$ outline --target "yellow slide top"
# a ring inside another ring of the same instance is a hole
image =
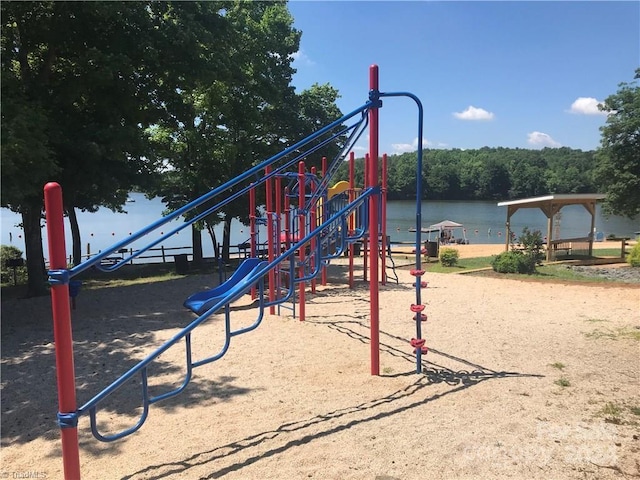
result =
[[[327,198],[330,199],[334,196],[344,192],[348,190],[349,188],[349,183],[346,181],[341,181],[337,183],[332,187],[328,188],[327,193]]]

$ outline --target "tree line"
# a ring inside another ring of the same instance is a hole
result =
[[[2,71],[2,205],[21,215],[25,238],[29,296],[47,293],[42,238],[43,185],[51,180],[62,184],[65,210],[71,224],[74,265],[80,262],[82,245],[75,211],[96,211],[101,205],[119,212],[133,189],[162,197],[169,210],[176,209],[296,142],[317,128],[343,116],[336,105],[338,91],[329,85],[315,85],[298,93],[292,84],[294,53],[298,52],[301,32],[295,29],[285,1],[175,2],[157,1],[111,2],[6,1],[0,4],[2,23],[1,65]],[[227,228],[234,217],[248,215],[248,205],[235,201],[214,217],[193,226],[194,255],[201,251],[201,231],[222,220]],[[317,155],[333,156],[332,148],[324,148]]]
[[[600,188],[595,178],[596,159],[594,151],[585,151],[563,147],[538,150],[514,148],[495,148],[485,147],[478,149],[427,149],[423,151],[423,169],[422,174],[423,190],[420,195],[424,200],[504,200],[537,196],[555,193],[600,193]],[[390,200],[416,199],[417,151],[388,156],[388,182],[387,195]],[[364,160],[359,158],[356,162],[356,177],[362,185]],[[339,171],[340,179],[347,180],[348,173],[346,165]]]
[[[248,2],[237,0],[179,2],[143,0],[106,2],[0,1],[1,34],[2,116],[0,142],[2,162],[0,204],[21,215],[25,239],[29,296],[47,293],[42,237],[43,185],[52,180],[63,185],[65,209],[72,228],[73,263],[80,262],[82,245],[75,211],[95,211],[102,206],[119,212],[133,189],[161,198],[171,211],[211,190],[342,116],[336,104],[340,92],[328,83],[297,92],[293,84],[293,57],[298,51],[302,32],[296,29],[285,0]],[[632,217],[640,212],[640,90],[636,83],[621,84],[618,93],[609,97],[602,108],[610,113],[603,131],[602,147],[596,153],[567,149],[532,150],[492,148],[473,150],[426,150],[423,197],[437,199],[504,199],[554,193],[607,192],[606,209]],[[389,198],[415,198],[415,152],[389,158]],[[247,219],[248,204],[231,201],[220,213],[193,226],[193,244],[196,261],[201,250],[201,232],[220,222],[225,222],[223,245],[228,249],[231,219]],[[308,163],[315,164],[322,155],[332,159],[340,149],[340,144],[322,147]]]

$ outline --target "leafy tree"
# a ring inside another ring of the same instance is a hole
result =
[[[597,180],[607,193],[607,197],[604,204],[605,211],[626,216],[632,218],[640,214],[640,87],[637,81],[640,77],[640,67],[635,72],[635,81],[631,83],[621,83],[616,94],[609,96],[599,108],[609,113],[606,123],[601,129],[602,134],[601,143],[601,149],[597,152],[598,164],[595,174]]]
[[[545,174],[548,168],[547,164],[542,158],[538,159],[530,159],[519,157],[510,165],[511,179],[511,189],[509,193],[509,198],[523,198],[543,195],[547,190],[545,179]]]
[[[338,108],[336,103],[340,96],[338,90],[328,84],[320,85],[316,83],[309,88],[297,95],[297,110],[294,114],[292,123],[295,127],[294,140],[299,140],[335,121],[342,116],[342,112]],[[315,166],[319,170],[321,166],[321,160],[323,156],[331,160],[336,157],[344,145],[346,138],[339,138],[337,142],[333,142],[314,153],[306,160],[308,168]],[[339,126],[334,130],[339,130]]]
[[[479,187],[478,196],[481,198],[506,198],[510,189],[510,182],[509,173],[506,164],[493,157],[484,160],[480,174],[479,181]]]
[[[190,89],[190,78],[217,68],[224,72],[223,64],[229,61],[224,51],[215,50],[219,34],[223,36],[224,9],[227,4],[220,2],[2,2],[2,124],[3,188],[2,205],[22,214],[29,276],[29,295],[46,292],[41,233],[42,187],[45,181],[59,181],[65,190],[65,207],[72,224],[75,262],[79,261],[80,249],[79,229],[75,217],[75,208],[92,211],[103,205],[116,210],[120,209],[130,188],[141,183],[155,167],[149,160],[145,128],[166,117],[169,109],[179,107],[178,92]]]
[[[293,21],[286,7],[286,2],[249,2],[235,1],[226,8],[224,17],[229,27],[229,38],[224,54],[234,61],[228,65],[228,75],[196,85],[195,90],[180,92],[180,99],[186,107],[176,119],[160,123],[151,130],[157,157],[167,161],[171,169],[156,192],[162,195],[170,209],[174,209],[224,183],[277,152],[297,138],[296,123],[291,120],[298,118],[298,102],[291,82],[294,71],[291,65],[293,53],[298,50],[300,33],[292,27]],[[250,207],[244,197],[224,207],[221,211],[206,219],[200,227],[210,227],[224,221],[223,256],[228,257],[232,219],[237,218],[247,222]],[[200,232],[194,231],[195,245]]]

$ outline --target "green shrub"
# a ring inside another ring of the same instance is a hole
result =
[[[511,251],[498,255],[492,262],[492,266],[494,271],[502,273],[515,273],[532,274],[536,272],[536,266],[541,264],[544,257],[543,247],[544,243],[542,235],[539,230],[530,231],[526,226],[518,239],[518,246],[511,244]]]
[[[439,254],[439,260],[442,266],[449,267],[454,266],[457,264],[459,257],[459,253],[457,249],[451,248],[441,248]]]
[[[629,253],[627,260],[628,263],[633,267],[640,267],[640,243],[636,243]]]
[[[491,263],[491,265],[494,271],[500,273],[523,273],[524,255],[521,251],[507,251],[495,256]]]
[[[14,280],[14,271],[13,267],[7,267],[6,264],[7,260],[18,259],[22,259],[23,252],[19,249],[13,246],[5,245],[0,245],[0,282],[3,284],[9,283],[13,284]],[[25,284],[27,279],[26,266],[20,266],[15,268],[16,276],[16,280],[18,284]]]

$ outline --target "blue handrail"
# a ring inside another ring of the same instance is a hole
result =
[[[108,267],[100,264],[102,260],[112,255],[117,251],[136,241],[221,194],[229,192],[232,188],[249,179],[254,179],[253,187],[261,184],[283,169],[278,169],[269,176],[261,176],[265,168],[292,154],[298,153],[294,159],[287,162],[289,166],[299,159],[323,146],[326,142],[321,143],[302,153],[298,152],[299,149],[330,132],[355,116],[360,114],[361,118],[353,125],[331,135],[330,141],[350,130],[357,131],[359,126],[363,125],[367,117],[366,113],[372,105],[371,100],[365,104],[315,132],[307,137],[223,184],[204,195],[156,221],[151,224],[76,266],[68,270],[69,279],[92,267],[105,271],[112,271],[116,270],[151,248],[203,217],[198,216],[163,234],[158,238],[115,264]],[[219,204],[207,210],[209,214],[225,205],[230,201],[228,196]],[[350,139],[353,143],[358,136],[351,135]],[[247,186],[245,191],[252,187]],[[233,199],[238,198],[232,194]]]
[[[116,270],[178,232],[229,204],[254,188],[285,172],[301,160],[339,138],[346,136],[347,140],[330,164],[318,185],[306,196],[305,205],[298,205],[299,212],[305,216],[305,229],[298,229],[298,239],[283,252],[270,262],[254,259],[247,263],[247,269],[239,273],[233,282],[229,282],[195,310],[198,317],[96,395],[74,412],[60,412],[57,416],[65,422],[72,423],[85,413],[89,414],[92,434],[99,440],[109,442],[122,438],[139,430],[149,417],[150,405],[181,394],[192,380],[194,368],[219,360],[229,350],[232,338],[258,328],[264,317],[265,308],[288,300],[295,292],[294,285],[314,278],[321,272],[321,265],[342,254],[348,244],[361,239],[369,229],[368,200],[371,196],[380,194],[380,186],[364,189],[356,199],[345,204],[327,201],[325,194],[331,180],[348,152],[368,127],[369,110],[380,108],[380,97],[406,96],[414,100],[419,108],[416,237],[416,265],[419,270],[421,258],[419,253],[421,220],[422,136],[423,116],[422,105],[416,96],[407,92],[387,93],[371,91],[368,102],[284,150],[126,238],[71,269],[50,271],[49,278],[52,283],[68,283],[71,278],[92,267],[105,271]],[[112,434],[104,434],[99,430],[97,416],[102,402],[138,375],[141,383],[142,412],[132,426]],[[151,397],[148,382],[148,369],[150,364],[184,338],[186,370],[179,387]],[[192,332],[205,321],[224,308],[224,343],[217,352],[204,358],[194,360],[191,346]],[[252,288],[258,288],[258,302],[256,319],[248,326],[232,329],[230,317],[230,305]],[[110,266],[100,264],[102,260],[199,207],[204,208],[188,220],[158,237]],[[264,294],[266,275],[289,259],[289,287],[285,295],[268,302]],[[315,249],[304,261],[301,269],[296,268],[296,253],[307,245],[316,238]],[[318,205],[323,197],[321,225],[310,225],[307,213]],[[213,206],[206,208],[207,202],[219,196],[224,197]],[[421,339],[420,315],[416,315],[417,335]],[[353,215],[357,224],[349,230],[347,219]],[[417,303],[421,301],[419,282],[415,282]],[[417,349],[418,372],[421,366],[421,351]],[[270,174],[264,174],[266,167],[272,167]],[[299,238],[301,232],[306,232],[303,238]],[[351,125],[343,125],[349,121],[354,121]]]
[[[338,222],[343,226],[342,230],[346,233],[346,220],[351,213],[362,206],[371,195],[379,194],[379,188],[368,188],[355,201],[345,206],[293,245],[270,263],[264,261],[258,263],[244,279],[228,289],[223,297],[175,335],[104,389],[75,412],[66,415],[78,417],[85,413],[89,413],[92,433],[98,440],[109,442],[117,440],[133,433],[140,429],[148,417],[150,405],[178,394],[186,388],[192,377],[192,372],[194,368],[213,362],[221,358],[228,351],[232,337],[246,333],[255,329],[261,324],[265,308],[269,305],[264,298],[264,279],[270,270],[274,269],[287,259],[294,258],[296,251],[308,244],[314,238],[321,236],[325,230]],[[230,315],[225,314],[225,340],[221,349],[215,354],[194,362],[191,351],[191,332],[210,317],[242,296],[251,288],[257,285],[259,291],[258,316],[251,325],[235,330],[231,330]],[[138,374],[141,376],[142,388],[142,413],[133,426],[114,434],[108,435],[100,432],[97,423],[98,405],[113,393]],[[184,380],[178,388],[151,398],[148,391],[147,370],[149,365],[163,353],[184,338],[186,343],[186,372]],[[296,282],[306,281],[318,275],[320,269],[316,268],[310,277],[291,279]],[[318,243],[317,250],[318,265],[323,258]],[[286,301],[286,298],[280,298],[279,302]]]

